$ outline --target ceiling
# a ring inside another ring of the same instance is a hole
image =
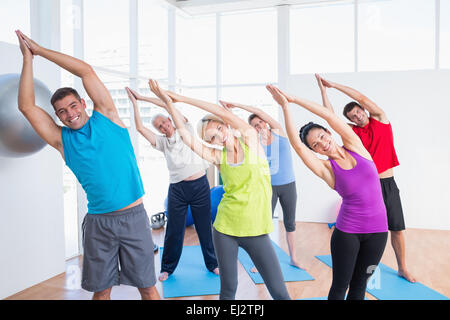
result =
[[[190,15],[196,15],[223,12],[236,11],[243,10],[258,9],[276,6],[287,5],[310,4],[314,4],[336,2],[341,2],[346,0],[333,0],[335,1],[327,0],[165,0],[169,3],[175,6]]]

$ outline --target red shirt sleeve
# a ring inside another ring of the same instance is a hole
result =
[[[360,138],[365,147],[370,153],[377,168],[378,173],[381,173],[389,169],[399,165],[399,164],[394,145],[393,131],[390,123],[386,124],[380,122],[371,117],[369,119],[369,124],[364,127],[353,126],[353,130]]]

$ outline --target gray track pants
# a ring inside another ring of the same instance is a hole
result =
[[[219,266],[221,286],[220,291],[220,300],[234,300],[238,282],[238,271],[237,266],[238,248],[241,247],[248,253],[262,277],[267,288],[273,299],[278,300],[291,300],[285,285],[279,262],[269,236],[265,235],[250,237],[238,237],[222,234],[213,228],[213,241]]]

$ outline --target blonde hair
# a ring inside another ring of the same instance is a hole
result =
[[[211,121],[220,123],[224,125],[225,125],[225,122],[219,117],[212,114],[206,114],[197,124],[197,133],[200,138],[205,141],[209,143],[211,141],[207,141],[205,137],[205,133],[207,125],[211,122]]]

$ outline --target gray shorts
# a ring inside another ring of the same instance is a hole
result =
[[[143,204],[128,209],[104,214],[86,214],[82,225],[83,235],[83,246],[84,250],[81,288],[91,292],[100,292],[113,286],[122,284],[142,288],[153,287],[156,282],[152,234],[148,216]]]

